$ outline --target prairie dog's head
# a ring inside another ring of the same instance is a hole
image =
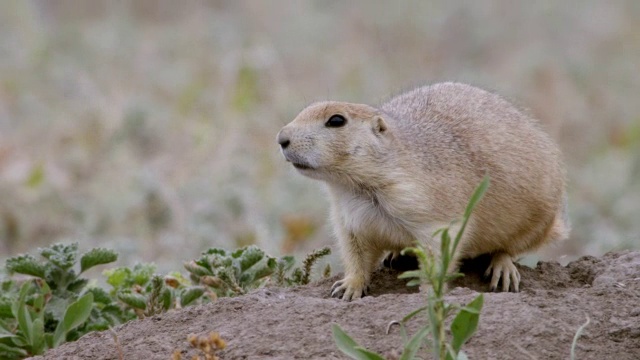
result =
[[[319,102],[311,105],[304,109],[293,121],[282,128],[277,136],[277,141],[280,145],[284,156],[290,163],[304,175],[321,180],[328,180],[350,175],[357,175],[375,166],[383,156],[391,137],[388,130],[388,126],[379,110],[368,105],[339,102]]]

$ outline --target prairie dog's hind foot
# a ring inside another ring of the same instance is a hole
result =
[[[501,292],[507,292],[511,289],[515,292],[519,292],[520,273],[514,264],[511,256],[504,252],[500,252],[492,255],[491,261],[484,275],[485,277],[489,277],[491,274],[490,289],[492,291],[498,291],[498,284],[502,278],[502,283]]]

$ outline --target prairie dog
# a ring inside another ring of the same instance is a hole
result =
[[[501,279],[502,291],[519,291],[520,276],[513,262],[516,257],[550,242],[567,238],[569,231],[565,199],[565,172],[558,147],[539,127],[536,121],[497,95],[469,85],[458,83],[440,83],[406,92],[377,107],[367,105],[332,101],[314,103],[303,110],[293,121],[282,128],[276,137],[284,156],[301,174],[326,182],[331,202],[331,218],[343,259],[346,276],[332,286],[332,296],[348,300],[359,298],[366,294],[372,273],[385,253],[396,253],[418,241],[439,249],[434,231],[461,217],[470,196],[485,174],[489,175],[491,183],[484,197],[475,208],[459,245],[454,270],[460,260],[490,253],[492,259],[487,271],[492,291],[496,290]]]

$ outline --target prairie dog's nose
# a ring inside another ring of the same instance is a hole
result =
[[[280,145],[282,149],[286,149],[290,144],[290,140],[289,137],[284,134],[283,131],[278,132],[277,141]]]

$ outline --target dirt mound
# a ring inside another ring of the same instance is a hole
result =
[[[423,304],[424,295],[406,288],[395,272],[384,269],[376,273],[371,296],[348,303],[328,297],[330,286],[337,277],[324,280],[312,285],[290,289],[261,289],[243,297],[222,299],[212,304],[184,309],[129,323],[114,329],[125,359],[169,359],[175,349],[182,349],[183,359],[189,359],[196,353],[186,341],[187,334],[205,334],[216,330],[227,342],[227,349],[220,353],[222,359],[331,359],[344,358],[335,346],[331,334],[331,324],[337,323],[360,343],[391,358],[401,350],[402,341],[397,327],[386,335],[387,323],[397,320]],[[471,359],[568,359],[574,334],[587,317],[591,319],[577,345],[577,359],[640,359],[640,252],[607,253],[603,258],[584,257],[564,267],[556,263],[539,263],[536,268],[519,267],[522,276],[521,293],[487,293],[478,331],[464,348]],[[90,333],[76,342],[65,344],[37,359],[119,359],[118,349],[110,332]],[[487,286],[480,278],[484,258],[464,265],[465,277],[453,286],[448,296],[449,302],[466,303],[475,297],[478,291],[487,291]],[[418,323],[414,321],[409,327],[410,334],[416,330]]]

